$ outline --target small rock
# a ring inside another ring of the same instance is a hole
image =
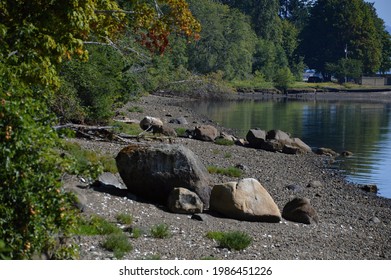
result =
[[[377,194],[376,193],[378,192],[378,188],[377,186],[373,184],[374,185],[364,185],[360,186],[360,189],[366,192],[373,193]]]
[[[140,127],[144,130],[151,130],[154,128],[158,127],[162,127],[163,126],[163,122],[158,118],[147,116],[140,121]]]
[[[172,119],[168,122],[170,123],[175,124],[187,125],[188,123],[188,122],[185,117],[177,117],[179,118]]]
[[[176,213],[183,214],[198,213],[202,213],[203,209],[203,204],[201,200],[196,193],[184,188],[174,188],[171,192],[168,198],[168,207],[172,213]]]
[[[201,126],[196,126],[194,130],[194,139],[205,141],[213,142],[218,136],[219,135],[217,130],[214,126],[208,125],[199,125]]]
[[[315,181],[310,181],[307,186],[309,188],[321,188],[325,186],[319,181],[313,180]]]
[[[303,188],[299,185],[295,185],[294,184],[286,186],[287,189],[296,193],[297,192],[299,192],[303,190]]]
[[[199,221],[205,221],[203,222],[207,221],[208,217],[207,215],[199,213],[195,213],[197,214],[193,214],[191,217],[191,219]]]
[[[379,218],[375,217],[374,217],[370,219],[370,222],[377,224],[381,223],[381,220]]]
[[[338,153],[333,150],[329,148],[325,148],[321,147],[323,148],[319,148],[316,150],[316,154],[320,155],[324,155],[333,157],[337,157],[338,155]]]
[[[249,170],[248,166],[241,164],[236,164],[235,167],[236,168],[240,169],[245,172],[248,172]]]
[[[284,218],[291,221],[296,222],[307,224],[311,224],[311,221],[318,223],[318,218],[316,210],[314,209],[310,203],[310,200],[306,198],[296,198],[291,201],[287,203],[283,209],[282,216]]]
[[[348,157],[353,156],[353,152],[347,151],[343,151],[343,153],[342,151],[340,155],[344,157]]]

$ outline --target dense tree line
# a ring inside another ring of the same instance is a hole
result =
[[[125,26],[123,34],[111,45],[112,51],[106,50],[108,46],[88,46],[92,58],[88,64],[76,61],[66,63],[62,71],[64,82],[53,108],[58,114],[66,111],[61,103],[65,95],[72,100],[81,100],[81,105],[76,116],[64,116],[64,120],[74,119],[79,121],[102,120],[108,115],[102,111],[113,112],[112,107],[119,102],[124,102],[130,97],[145,91],[168,90],[191,91],[194,84],[182,82],[200,79],[200,75],[213,75],[226,81],[249,80],[255,79],[270,83],[293,78],[301,81],[303,69],[307,67],[321,72],[326,80],[333,76],[343,81],[347,76],[355,80],[363,74],[368,75],[388,70],[391,66],[391,36],[385,29],[384,22],[378,17],[372,4],[361,0],[249,0],[242,1],[230,0],[188,0],[189,9],[202,26],[199,39],[190,43],[180,36],[173,35],[157,23],[153,33],[148,31],[137,35],[133,32],[142,19],[135,18],[134,22]],[[90,87],[84,85],[87,75],[93,75],[89,71],[96,72],[94,76],[101,80],[105,77],[106,83],[98,88],[99,81]],[[117,1],[128,9],[149,1]],[[101,116],[91,115],[97,109],[98,103],[102,108]],[[109,51],[113,60],[104,62]],[[160,12],[166,14],[164,5]],[[281,77],[281,73],[286,73],[287,77]],[[102,73],[114,73],[109,76]]]
[[[305,66],[322,72],[325,77],[369,74],[390,69],[391,39],[372,4],[359,0],[239,0],[139,0],[135,1],[115,0],[35,0],[26,2],[21,0],[2,0],[0,5],[0,130],[0,160],[3,164],[0,170],[0,258],[30,258],[44,252],[53,258],[73,258],[76,252],[74,247],[60,245],[58,238],[68,236],[76,221],[71,196],[62,192],[59,179],[62,173],[72,168],[72,163],[61,158],[53,151],[60,145],[58,137],[51,127],[58,122],[108,122],[117,106],[142,93],[163,90],[178,92],[193,90],[216,91],[226,82],[246,80],[273,84],[284,91],[293,79],[299,79]]]

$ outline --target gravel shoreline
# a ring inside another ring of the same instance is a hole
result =
[[[145,233],[139,238],[130,240],[134,249],[125,255],[123,259],[145,259],[156,258],[173,260],[178,259],[190,260],[207,258],[256,260],[261,259],[324,259],[328,260],[343,259],[391,259],[391,200],[364,192],[345,180],[338,171],[327,169],[327,158],[313,154],[301,155],[288,155],[280,153],[274,153],[237,146],[222,146],[212,143],[177,137],[173,142],[186,146],[196,154],[204,164],[225,167],[241,164],[247,167],[243,177],[256,179],[266,188],[281,210],[287,202],[296,197],[308,198],[318,213],[319,224],[306,225],[283,220],[277,224],[238,221],[222,217],[210,212],[204,213],[204,221],[193,220],[190,215],[172,214],[165,207],[97,191],[89,188],[79,190],[87,199],[85,215],[97,214],[114,223],[116,213],[128,213],[134,216],[133,226],[142,229]],[[120,110],[131,119],[140,119],[147,115],[161,118],[166,124],[170,119],[185,116],[189,125],[171,125],[192,128],[197,124],[213,124],[207,117],[195,115],[191,108],[184,106],[185,98],[178,98],[149,95],[128,104]],[[205,237],[208,231],[232,231],[239,230],[248,233],[253,239],[252,245],[242,251],[232,251],[219,247],[216,242]],[[76,241],[80,246],[80,259],[113,259],[113,253],[106,250],[101,246],[104,236],[78,236]],[[114,156],[126,145],[114,143],[77,140],[83,147]],[[167,224],[172,234],[169,239],[157,239],[150,236],[149,229],[153,226],[162,223]],[[212,184],[238,180],[222,175],[212,175]],[[307,187],[308,183],[314,180],[322,182],[322,187]],[[143,113],[131,112],[127,109],[136,106],[142,109]],[[301,186],[300,191],[296,192],[288,189],[288,185]],[[221,131],[233,132],[214,124]],[[81,183],[74,180],[74,184]]]

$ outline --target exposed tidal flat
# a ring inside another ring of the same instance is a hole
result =
[[[133,226],[142,230],[143,234],[138,239],[130,239],[134,249],[125,255],[123,259],[146,259],[150,258],[171,259],[201,259],[205,258],[228,259],[391,259],[391,200],[361,190],[354,184],[348,182],[341,172],[329,168],[329,157],[312,154],[291,155],[238,146],[226,146],[185,138],[174,138],[174,142],[185,146],[194,152],[206,166],[230,167],[239,164],[246,166],[241,178],[256,178],[270,194],[281,211],[286,203],[296,197],[309,199],[317,212],[319,222],[308,225],[284,220],[278,223],[247,222],[226,218],[210,211],[205,211],[202,221],[191,219],[191,215],[171,213],[166,207],[126,197],[117,196],[95,191],[89,188],[81,189],[87,200],[85,211],[85,215],[98,214],[113,222],[117,213],[130,213],[133,217]],[[140,119],[147,115],[160,118],[164,123],[168,123],[172,118],[185,117],[188,125],[172,125],[176,127],[194,128],[196,124],[213,124],[221,131],[235,134],[235,131],[220,126],[207,117],[195,113],[194,102],[188,103],[182,98],[148,95],[122,109],[123,114],[131,119]],[[252,239],[252,243],[246,249],[238,251],[222,248],[214,241],[205,237],[209,231],[238,231],[246,232]],[[113,254],[101,246],[103,237],[93,237],[79,236],[78,241],[81,259],[113,259]],[[125,145],[116,143],[85,141],[77,140],[82,146],[91,150],[100,151],[116,156]],[[168,238],[162,239],[153,238],[149,233],[149,229],[155,225],[165,223],[172,235]],[[239,180],[226,175],[211,174],[211,185],[226,182]],[[138,106],[142,112],[130,112],[129,107]],[[308,185],[312,181],[320,181],[320,185]],[[298,187],[293,189],[288,187],[293,185]]]

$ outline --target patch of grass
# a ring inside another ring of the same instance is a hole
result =
[[[224,158],[231,158],[232,156],[232,154],[230,153],[225,153],[224,156]]]
[[[175,130],[177,134],[178,137],[185,137],[186,135],[186,130],[188,129],[184,128],[178,127],[180,128],[175,128]]]
[[[219,246],[230,249],[237,250],[242,250],[246,248],[252,243],[252,239],[247,233],[239,231],[234,231],[230,232],[208,232],[206,236],[207,237],[211,239],[215,240],[218,242]]]
[[[128,107],[128,112],[133,112],[142,113],[144,112],[143,108],[142,108],[138,106],[133,106],[129,108]]]
[[[143,131],[138,124],[131,124],[115,121],[110,124],[114,127],[114,132],[118,133],[122,133],[130,135],[137,135],[141,133]]]
[[[214,174],[218,174],[225,175],[231,177],[235,177],[237,178],[242,176],[242,170],[238,168],[234,167],[223,168],[215,166],[208,166],[207,169],[209,173]]]
[[[132,228],[131,231],[131,237],[135,239],[140,238],[143,233],[143,231],[139,228]]]
[[[168,225],[164,224],[159,224],[154,226],[150,229],[150,231],[151,235],[155,238],[159,238],[162,239],[167,238],[171,236]]]
[[[99,175],[105,171],[113,173],[117,173],[118,172],[115,160],[112,156],[106,155],[102,155],[91,150],[84,149],[77,143],[67,141],[63,141],[62,149],[63,149],[70,162],[70,170],[72,174],[85,176],[91,179],[96,179]]]
[[[212,150],[212,152],[214,155],[218,155],[220,152],[221,151],[214,149],[216,150]]]
[[[104,235],[116,233],[120,233],[121,231],[122,230],[115,225],[106,220],[101,217],[97,216],[93,216],[89,219],[81,219],[77,227],[74,232],[75,234],[80,235]]]
[[[133,221],[133,219],[132,215],[124,213],[119,213],[116,215],[116,219],[119,223],[127,225],[131,225]]]
[[[207,233],[206,236],[207,238],[215,240],[221,240],[223,237],[224,233],[219,231],[211,231]]]
[[[108,235],[102,245],[104,248],[108,250],[113,252],[115,257],[120,260],[126,253],[131,251],[133,248],[126,235],[122,233],[114,233],[109,235]]]
[[[219,138],[215,140],[215,144],[226,146],[231,146],[235,144],[235,142],[234,141],[222,138]]]
[[[100,156],[100,163],[101,163],[103,167],[103,171],[108,172],[114,173],[118,173],[118,171],[115,159],[111,156],[104,155]]]

